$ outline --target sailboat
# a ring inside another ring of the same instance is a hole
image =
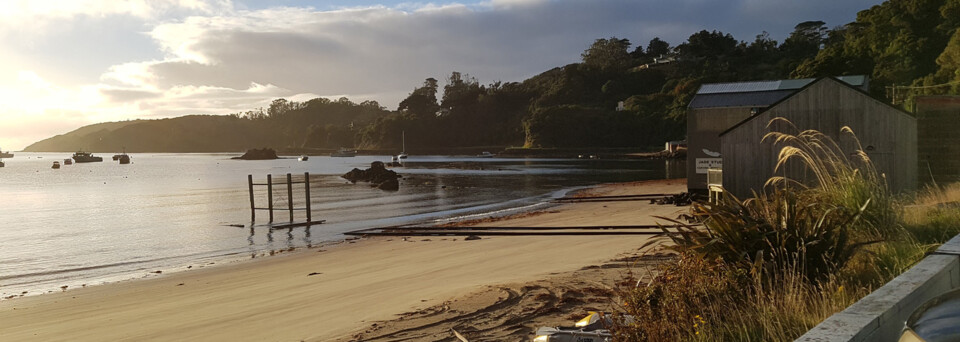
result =
[[[397,155],[397,159],[407,159],[408,155],[405,152],[405,131],[402,131],[402,149],[401,153]]]

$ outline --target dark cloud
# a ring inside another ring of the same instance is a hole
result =
[[[579,55],[594,39],[613,36],[629,39],[640,46],[656,36],[676,45],[698,30],[719,30],[733,34],[737,39],[749,41],[764,30],[781,41],[799,21],[822,20],[833,26],[853,20],[856,12],[869,7],[878,1],[829,1],[745,0],[728,2],[697,0],[667,2],[653,1],[605,0],[601,1],[545,1],[506,7],[453,5],[425,10],[403,11],[381,7],[368,9],[328,12],[292,9],[268,12],[244,12],[246,17],[193,18],[181,27],[198,35],[189,49],[209,59],[213,65],[179,61],[171,61],[154,65],[151,70],[161,78],[160,88],[188,84],[201,84],[232,88],[244,87],[252,82],[275,85],[295,93],[340,94],[397,94],[399,90],[410,90],[427,77],[443,78],[455,70],[471,74],[483,82],[518,81],[554,67],[578,61]],[[402,96],[378,100],[392,107]]]

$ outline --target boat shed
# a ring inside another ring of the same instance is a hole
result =
[[[861,89],[833,77],[817,79],[724,131],[719,135],[722,157],[722,182],[724,190],[741,198],[750,197],[754,191],[761,192],[766,181],[773,176],[781,146],[775,146],[771,140],[763,141],[764,136],[772,130],[794,134],[804,130],[816,130],[835,140],[843,152],[849,155],[859,150],[856,141],[848,134],[841,135],[841,127],[850,127],[856,135],[862,148],[886,179],[892,192],[915,190],[917,185],[917,121],[912,115],[873,98]],[[777,174],[805,182],[803,168],[794,167]],[[771,119],[779,117],[785,118],[795,125],[795,130],[782,121],[770,126]]]
[[[914,99],[917,122],[919,170],[918,177],[921,184],[942,184],[960,181],[960,126],[960,96],[952,95],[942,95],[938,96],[919,96]]]
[[[688,191],[704,193],[708,191],[707,173],[710,168],[718,169],[722,167],[720,134],[751,116],[756,115],[770,106],[796,93],[816,80],[812,78],[729,83],[703,84],[689,104],[687,122],[687,173]],[[865,76],[843,76],[836,78],[852,86],[867,89],[869,79]]]

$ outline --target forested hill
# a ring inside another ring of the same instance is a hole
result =
[[[253,110],[224,117],[206,116],[147,121],[134,121],[118,127],[94,125],[31,145],[27,151],[113,150],[125,145],[129,151],[236,151],[251,147],[305,147],[336,148],[342,146],[383,149],[399,148],[402,132],[406,132],[408,150],[423,147],[509,146],[545,147],[660,147],[664,141],[685,138],[686,106],[701,83],[780,79],[861,74],[871,76],[871,94],[890,103],[885,91],[889,86],[899,86],[897,102],[909,105],[912,97],[921,94],[959,94],[960,86],[960,0],[890,0],[860,12],[855,22],[830,29],[817,20],[801,22],[784,42],[773,41],[765,32],[745,41],[719,31],[698,31],[676,46],[656,38],[643,45],[634,46],[629,40],[615,37],[598,39],[582,54],[582,62],[555,68],[521,82],[483,84],[463,72],[453,72],[441,81],[429,76],[390,112],[372,100],[357,104],[343,98],[336,101],[316,99],[302,103],[276,99],[267,110]]]
[[[125,148],[127,152],[237,152],[252,148],[296,146],[352,146],[354,134],[349,126],[362,126],[388,113],[373,101],[357,104],[344,99],[335,102],[324,99],[318,99],[300,103],[293,103],[276,99],[270,107],[274,112],[259,110],[246,113],[249,117],[243,117],[239,114],[223,116],[209,115],[194,115],[167,119],[127,121],[90,125],[66,134],[46,139],[28,146],[24,151],[37,152],[67,152],[81,149],[89,151],[120,151]]]

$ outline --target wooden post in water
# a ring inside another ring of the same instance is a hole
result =
[[[255,210],[256,212],[254,199],[253,178],[251,173],[249,176],[248,174],[248,184],[250,201],[251,209],[251,221],[255,221]]]
[[[273,196],[272,175],[270,174],[267,175],[268,198],[269,221],[269,222],[273,222],[274,218],[273,211]]]
[[[286,173],[287,187],[287,191],[288,195],[287,200],[288,204],[289,218],[290,222],[294,222],[294,207],[293,207],[292,176],[290,173]]]
[[[309,172],[305,172],[305,178],[304,183],[305,181],[306,213],[306,222],[312,222],[311,213],[311,202],[310,189]]]

